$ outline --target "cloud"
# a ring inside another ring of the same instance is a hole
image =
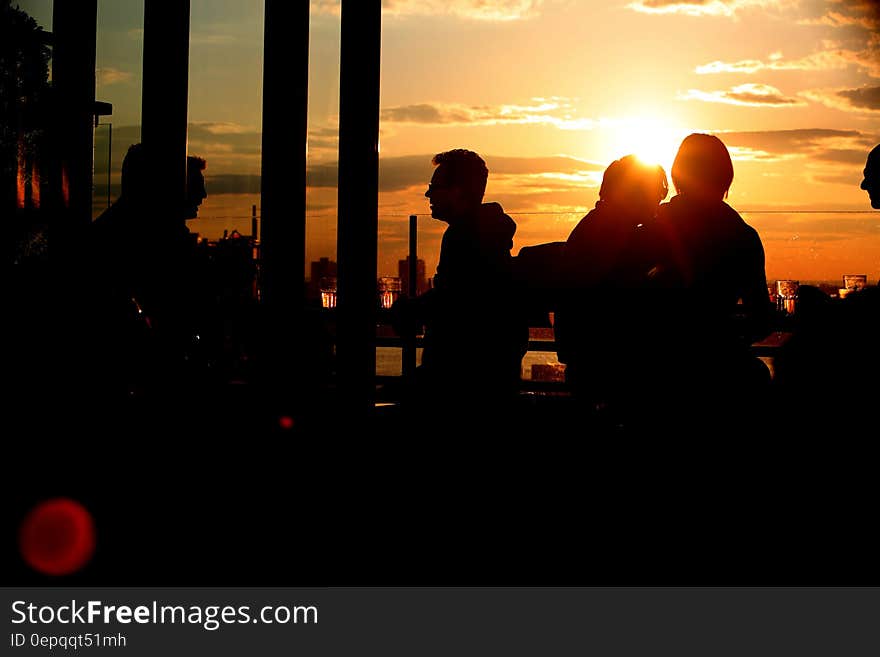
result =
[[[817,182],[828,184],[845,185],[848,187],[853,187],[858,185],[862,177],[860,174],[848,175],[840,174],[842,175],[823,175],[813,176],[813,179]]]
[[[806,105],[803,101],[797,98],[783,96],[777,88],[764,84],[747,83],[733,87],[729,90],[706,91],[691,89],[677,97],[682,100],[697,100],[707,102],[721,103],[745,106],[766,107],[789,107],[801,105]]]
[[[877,135],[871,135],[855,130],[813,128],[807,129],[730,132],[714,132],[727,146],[733,159],[740,161],[773,162],[798,158],[806,158],[811,162],[820,162],[832,165],[849,166],[863,164],[873,144],[877,143]]]
[[[489,21],[509,21],[527,19],[539,15],[543,0],[383,0],[383,14],[397,16],[420,15],[449,15],[468,20]]]
[[[522,157],[506,157],[488,156],[485,158],[491,174],[546,174],[575,175],[591,171],[604,171],[606,165],[577,159],[565,156],[537,157],[530,158]]]
[[[728,147],[740,147],[775,154],[808,153],[820,148],[836,148],[846,144],[862,145],[871,142],[870,137],[857,130],[848,130],[817,128],[809,129],[774,130],[766,131],[744,131],[714,132]]]
[[[880,26],[880,4],[875,0],[831,0],[828,4],[833,4],[834,8],[826,10],[821,16],[804,18],[800,19],[798,23],[804,25],[822,25],[837,28],[843,28],[855,26],[870,30],[877,30]]]
[[[795,60],[784,60],[779,53],[774,53],[765,61],[750,59],[733,62],[713,61],[696,67],[694,71],[698,74],[740,73],[751,74],[762,71],[771,70],[777,71],[790,70],[824,70],[843,69],[851,63],[838,52],[821,51]]]
[[[595,126],[595,120],[573,116],[574,106],[570,99],[555,97],[550,98],[533,98],[530,105],[509,104],[496,106],[472,106],[450,103],[424,103],[387,108],[381,110],[381,120],[385,122],[441,126],[460,125],[480,126],[526,124],[550,125],[564,130],[589,130]]]
[[[802,96],[830,107],[850,112],[880,112],[880,86],[864,87],[853,89],[825,90],[809,90],[801,93]]]
[[[490,172],[490,182],[505,176],[516,176],[545,177],[544,185],[552,184],[552,179],[564,181],[567,188],[575,186],[575,181],[581,178],[589,179],[591,172],[604,170],[604,165],[564,156],[540,157],[512,157],[484,156]],[[381,192],[399,191],[416,186],[426,186],[431,177],[434,168],[431,162],[432,154],[391,157],[379,157],[379,188]],[[307,174],[307,186],[312,187],[336,187],[338,174],[338,162],[329,162],[310,165]],[[566,180],[566,176],[573,177]]]
[[[308,134],[308,149],[310,154],[315,154],[319,151],[330,151],[335,153],[338,149],[338,127],[333,126],[329,127],[312,128]]]
[[[771,0],[638,0],[627,5],[628,8],[641,13],[656,14],[681,14],[691,16],[724,16],[729,17],[735,15],[739,10],[749,7],[761,7],[781,4],[777,1]]]
[[[107,86],[127,82],[133,78],[133,73],[109,67],[104,67],[96,69],[96,81],[99,86]]]
[[[544,0],[383,0],[383,15],[393,17],[440,15],[450,16],[465,20],[505,22],[532,18],[540,14]],[[311,12],[317,14],[340,15],[340,0],[311,0]]]
[[[880,111],[880,85],[873,87],[865,87],[854,89],[848,89],[837,92],[838,96],[847,99],[852,106],[862,109],[866,109],[874,111]]]
[[[840,49],[834,54],[843,62],[854,65],[865,71],[870,77],[880,78],[880,26],[878,26],[878,32],[871,34],[863,48],[857,50],[849,49]]]
[[[864,150],[846,149],[827,149],[816,154],[816,158],[826,161],[847,164],[863,165],[867,158],[867,154]]]
[[[208,170],[206,178],[206,189],[210,195],[231,194],[238,194],[242,193],[251,194],[259,194],[261,186],[261,177],[258,175],[234,174],[228,174],[210,175]]]
[[[732,160],[743,162],[750,162],[754,161],[759,162],[776,162],[791,158],[789,154],[770,153],[764,150],[746,147],[734,146],[727,146]]]

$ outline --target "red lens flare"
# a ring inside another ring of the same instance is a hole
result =
[[[91,514],[79,503],[71,499],[58,498],[43,502],[32,509],[25,518],[21,526],[19,536],[19,546],[23,558],[34,570],[47,575],[68,575],[81,569],[92,557],[96,544],[94,523]]]

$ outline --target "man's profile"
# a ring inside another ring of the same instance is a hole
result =
[[[411,310],[425,322],[425,340],[420,379],[435,399],[453,397],[463,399],[472,393],[484,400],[512,394],[519,386],[521,361],[528,339],[527,326],[518,320],[511,280],[511,251],[516,225],[498,203],[483,203],[489,170],[482,158],[472,150],[456,149],[436,154],[432,162],[436,167],[425,195],[429,201],[432,217],[448,224],[442,239],[439,261],[432,290],[416,299]]]
[[[880,209],[880,144],[869,153],[863,173],[864,177],[861,183],[860,188],[868,192],[872,208],[876,209]]]

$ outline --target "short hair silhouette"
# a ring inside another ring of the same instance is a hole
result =
[[[145,149],[142,143],[137,143],[130,146],[123,160],[121,172],[121,195],[128,201],[137,201],[145,198],[149,192],[149,188],[146,155]],[[195,218],[197,214],[197,209],[203,199],[207,197],[202,171],[206,169],[207,164],[204,158],[192,155],[187,155],[187,193],[185,210],[188,214],[186,218]]]
[[[476,204],[481,203],[485,192],[488,176],[488,169],[484,160],[475,152],[464,149],[454,149],[436,154],[432,159],[432,164],[436,166],[444,165],[448,174],[450,183],[463,189],[469,201]]]
[[[734,178],[733,167],[729,152],[723,142],[714,135],[695,133],[688,136],[682,141],[672,166],[671,175],[675,187],[678,193],[717,197],[721,198],[726,196]]]
[[[187,156],[187,179],[186,200],[184,210],[186,219],[195,219],[198,215],[198,209],[204,199],[207,198],[207,194],[204,177],[202,173],[206,168],[206,159],[196,156]]]
[[[645,163],[634,155],[627,155],[611,163],[604,172],[601,186],[599,192],[599,198],[603,200],[613,197],[618,194],[625,194],[630,201],[635,200],[638,204],[647,203],[657,204],[668,195],[668,183],[666,174],[663,168],[659,165]]]
[[[190,155],[192,156],[187,156],[187,161],[188,171],[202,171],[206,169],[206,160],[203,158],[198,156],[194,156]]]

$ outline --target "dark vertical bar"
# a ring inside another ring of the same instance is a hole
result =
[[[151,200],[158,210],[156,220],[177,221],[181,219],[173,209],[182,207],[186,191],[186,168],[190,10],[190,0],[145,0],[142,99],[142,141],[147,162],[151,188]]]
[[[93,158],[97,0],[85,0],[81,2],[64,2],[59,0],[53,4],[53,26],[54,44],[52,70],[55,116],[54,127],[55,165],[51,174],[55,206],[66,230],[86,225],[91,221]]]
[[[408,288],[406,292],[409,298],[415,298],[418,294],[417,267],[417,215],[409,215],[409,224],[408,277]],[[402,364],[402,373],[404,377],[410,378],[414,376],[416,367],[416,346],[414,333],[403,336]]]
[[[276,405],[276,411],[284,415],[293,414],[310,406],[311,395],[319,391],[319,379],[324,365],[319,356],[324,344],[314,344],[316,333],[307,328],[309,320],[305,313],[305,231],[307,112],[309,56],[309,0],[264,0],[264,33],[261,178],[260,279],[259,295],[265,318],[262,342],[266,401]]]
[[[261,206],[262,224],[261,228],[263,288],[263,300],[272,317],[289,319],[304,303],[306,157],[309,35],[309,0],[265,0],[264,31]]]
[[[355,415],[368,416],[372,413],[375,394],[375,362],[377,238],[379,103],[381,28],[382,0],[343,0],[341,10],[340,99],[338,206],[338,311],[337,368],[342,401]]]
[[[107,178],[107,207],[109,208],[111,204],[111,183],[112,161],[112,123],[108,123],[108,155]]]
[[[257,212],[257,208],[256,204],[252,205],[251,228],[251,238],[254,244],[258,239]]]

